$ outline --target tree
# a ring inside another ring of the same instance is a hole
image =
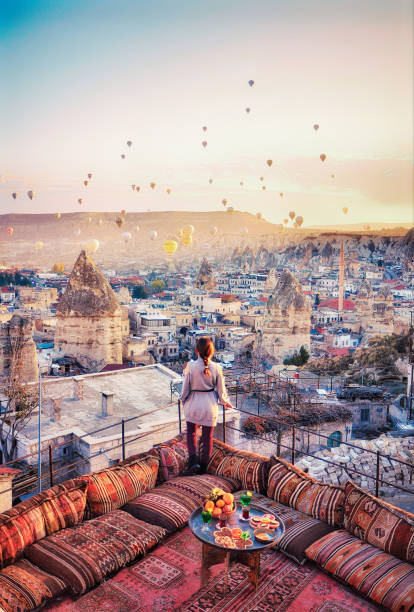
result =
[[[165,288],[165,283],[162,279],[158,279],[153,281],[152,281],[150,285],[153,293],[157,293],[163,291]]]
[[[317,306],[320,304],[320,299],[319,294],[316,294],[315,299],[314,305]]]
[[[134,285],[133,287],[132,294],[132,298],[135,299],[144,299],[147,297],[147,293],[145,289],[142,285]]]
[[[298,353],[297,351],[290,357],[286,358],[283,362],[284,365],[290,365],[301,366],[307,363],[309,359],[309,353],[306,348],[302,345]]]

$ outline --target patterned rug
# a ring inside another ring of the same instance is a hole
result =
[[[265,612],[355,612],[374,612],[379,608],[360,599],[348,589],[310,565],[300,566],[286,558],[283,554],[270,551],[263,552],[261,558],[261,574],[258,588],[255,592],[249,584],[247,577],[248,569],[240,564],[232,565],[229,574],[229,592],[225,590],[223,571],[224,564],[211,567],[211,581],[200,590],[201,544],[187,528],[171,536],[142,560],[122,570],[115,576],[75,601],[67,596],[44,609],[64,612]]]

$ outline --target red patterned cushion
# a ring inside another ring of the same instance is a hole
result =
[[[103,580],[106,576],[135,559],[138,555],[142,555],[155,546],[167,533],[164,529],[140,521],[119,509],[105,515],[85,522],[72,528],[63,530],[45,538],[27,549],[25,553],[30,560],[46,571],[58,576],[67,586],[73,594],[81,594]]]
[[[30,545],[57,529],[72,525],[83,520],[86,498],[85,490],[86,484],[80,479],[74,479],[35,495],[5,512],[0,515],[0,566],[4,567],[22,556],[25,547]]]
[[[92,516],[98,516],[110,512],[119,508],[129,501],[146,492],[153,488],[156,482],[159,462],[157,458],[149,455],[138,461],[132,462],[121,467],[118,466],[93,474],[84,477],[88,484],[87,489],[87,500]]]
[[[414,608],[414,566],[404,562],[357,538],[344,530],[337,530],[323,537],[312,545],[305,551],[308,558],[319,564],[324,570],[346,582],[360,593],[370,598],[382,606],[394,612],[408,612]]]
[[[268,481],[267,496],[283,504],[294,508],[304,513],[319,519],[334,527],[339,527],[343,525],[344,491],[343,487],[320,483],[292,464],[278,457],[272,456]]]
[[[240,488],[240,483],[233,479],[208,475],[201,476],[179,477],[169,481],[125,505],[123,509],[136,517],[152,524],[159,525],[171,532],[181,528],[186,524],[192,512],[201,505],[205,498],[214,487],[219,487],[229,493]]]
[[[214,440],[212,455],[207,470],[208,473],[231,478],[240,481],[242,488],[264,494],[266,493],[269,467],[269,458],[253,453],[246,451],[240,450],[220,442]]]
[[[414,515],[397,508],[371,495],[353,483],[349,481],[345,489],[345,505],[344,526],[357,537],[371,544],[404,560],[414,562]]]
[[[25,559],[21,559],[15,564],[7,567],[0,571],[0,609],[2,608],[7,612],[24,612],[32,610],[39,607],[46,601],[62,594],[66,589],[66,585],[62,580],[43,571]]]
[[[153,453],[160,459],[160,464],[157,483],[160,484],[168,481],[172,478],[182,475],[188,465],[189,455],[184,433],[166,442],[157,445],[152,449],[151,453]]]

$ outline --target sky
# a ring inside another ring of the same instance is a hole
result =
[[[267,220],[280,224],[291,209],[304,217],[304,225],[413,221],[413,2],[409,0],[208,0],[2,0],[0,4],[0,70],[3,82],[0,95],[0,212],[34,212],[184,210],[223,210],[222,199],[239,211],[261,212]],[[25,194],[30,188],[37,194],[31,202]],[[85,188],[83,183],[89,171],[94,176]],[[132,191],[131,184],[140,185],[140,192]]]

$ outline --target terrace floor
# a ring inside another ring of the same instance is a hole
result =
[[[356,612],[377,612],[380,608],[360,597],[352,590],[336,581],[309,563],[301,567],[281,553],[269,549],[261,554],[261,574],[258,589],[254,591],[247,578],[248,568],[239,564],[232,565],[229,574],[229,588],[227,592],[224,583],[224,564],[211,567],[211,580],[200,589],[201,544],[187,527],[171,535],[160,545],[144,558],[121,570],[116,575],[86,594],[75,600],[67,596],[46,606],[45,610],[54,610],[62,612],[257,612]]]

